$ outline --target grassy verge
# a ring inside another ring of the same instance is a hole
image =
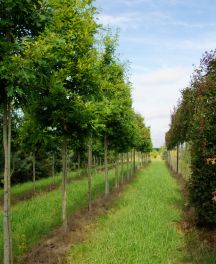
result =
[[[31,247],[37,243],[52,230],[61,224],[61,191],[58,189],[51,192],[45,193],[42,195],[18,204],[13,207],[12,214],[13,250],[14,256],[18,256],[22,254]],[[68,185],[67,192],[67,205],[68,215],[72,214],[79,208],[87,204],[87,179],[83,179],[75,181]],[[104,177],[103,173],[97,173],[92,178],[92,190],[93,198],[97,197],[104,192]],[[3,259],[3,231],[2,220],[0,223],[0,260]],[[114,170],[110,170],[109,173],[110,188],[114,186],[115,179]]]
[[[17,184],[13,186],[12,185],[11,191],[12,203],[13,203],[23,197],[24,198],[29,199],[27,198],[28,194],[34,193],[33,192],[33,184],[31,180],[30,182],[26,182],[21,184]],[[39,192],[47,191],[50,186],[50,190],[52,190],[53,183],[53,179],[52,177],[48,177],[36,181],[35,184],[36,189],[36,193],[41,193]],[[55,183],[54,183],[56,187],[60,186],[62,178],[60,173],[55,176]],[[77,171],[70,171],[72,172],[68,173],[68,180],[71,180],[78,176],[78,175]],[[4,194],[3,189],[0,189],[0,199],[2,205],[3,203],[3,196]],[[98,170],[103,169],[103,166],[97,166],[96,169]],[[114,164],[110,164],[107,166],[111,168],[113,165]],[[85,173],[83,169],[81,172],[82,176],[83,174],[84,173]],[[32,197],[29,194],[30,198]]]
[[[73,246],[68,257],[68,263],[86,263],[91,264],[95,263],[106,264],[110,263],[115,264],[120,264],[143,263],[147,264],[166,263],[184,263],[185,258],[184,239],[183,235],[176,227],[176,222],[181,221],[181,210],[184,203],[178,186],[174,179],[170,175],[165,165],[162,161],[156,161],[139,175],[137,178],[120,197],[114,206],[107,215],[99,218],[94,229],[92,229],[86,242]]]

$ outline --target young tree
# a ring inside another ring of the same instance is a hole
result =
[[[95,39],[94,35],[97,31],[97,25],[94,19],[95,9],[92,5],[92,1],[53,1],[53,16],[51,22],[44,32],[30,47],[26,53],[26,57],[30,58],[35,71],[36,79],[40,81],[34,83],[34,93],[31,98],[31,114],[42,126],[51,128],[56,131],[56,135],[60,136],[62,140],[62,161],[63,167],[62,190],[62,215],[64,230],[67,230],[66,203],[67,161],[68,143],[73,134],[85,129],[91,118],[91,107],[94,96],[98,96],[97,73],[97,53],[94,47]]]
[[[47,17],[45,2],[31,0],[27,2],[22,0],[16,0],[12,1],[6,0],[1,0],[0,3],[1,6],[0,11],[0,71],[1,75],[0,80],[1,87],[0,94],[0,101],[3,111],[3,134],[4,156],[4,264],[13,263],[12,250],[11,230],[10,217],[10,196],[11,158],[11,112],[15,101],[17,103],[21,103],[25,90],[19,81],[22,79],[18,77],[15,83],[14,77],[17,73],[18,64],[12,59],[18,54],[20,54],[22,47],[21,39],[25,37],[28,38],[32,38],[42,30]],[[22,76],[22,78],[28,78],[28,76]]]

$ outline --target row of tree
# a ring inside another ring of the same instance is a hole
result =
[[[45,164],[46,157],[62,157],[62,212],[63,224],[66,230],[67,226],[66,207],[66,188],[68,153],[73,152],[79,165],[81,161],[88,164],[88,174],[89,190],[91,190],[91,180],[92,150],[94,155],[103,159],[105,166],[105,194],[109,193],[107,160],[109,151],[115,158],[120,153],[127,153],[132,149],[145,153],[149,153],[152,147],[149,128],[145,126],[144,120],[140,115],[135,113],[132,107],[131,88],[126,69],[116,54],[117,36],[112,34],[110,30],[103,29],[97,22],[96,18],[97,10],[90,0],[78,0],[74,1],[60,0],[50,0],[46,1],[32,0],[27,1],[21,0],[1,0],[0,19],[0,114],[3,120],[2,125],[3,150],[1,154],[4,158],[4,163],[0,165],[4,167],[4,264],[12,263],[12,248],[10,214],[10,195],[11,177],[12,171],[14,182],[21,181],[29,163],[26,159],[22,169],[14,165],[14,170],[11,169],[12,161],[20,160],[19,165],[23,164],[23,159],[28,156],[33,162],[33,177],[35,181],[35,165],[37,161],[42,174],[48,175]],[[25,180],[29,180],[29,176],[24,176]]]
[[[200,67],[195,70],[191,83],[191,87],[187,88],[182,91],[182,97],[178,105],[175,109],[171,117],[171,123],[169,131],[166,134],[166,145],[168,149],[178,148],[178,145],[186,142],[190,143],[191,161],[191,166],[192,174],[189,180],[190,199],[196,210],[199,222],[214,224],[216,223],[216,204],[214,200],[214,193],[216,189],[216,171],[215,167],[216,151],[216,86],[216,50],[208,53],[206,52],[201,60]]]

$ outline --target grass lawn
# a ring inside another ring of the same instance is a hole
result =
[[[13,253],[15,257],[20,255],[37,243],[53,229],[61,225],[61,204],[62,194],[60,188],[51,192],[44,193],[40,196],[37,196],[31,199],[15,205],[12,210],[12,222],[13,244]],[[87,178],[75,181],[69,184],[67,190],[67,205],[68,215],[71,215],[80,207],[87,205],[87,193],[88,187],[87,182]],[[104,173],[98,173],[93,175],[92,180],[92,191],[93,199],[104,193]],[[3,220],[0,223],[0,264],[3,257]],[[109,179],[111,188],[114,186],[115,178],[114,168],[109,171]],[[2,211],[1,214],[1,218],[3,218]]]
[[[13,187],[12,185],[11,192],[12,202],[14,202],[18,199],[19,201],[19,198],[27,196],[33,192],[33,182],[31,181],[23,183],[14,185]],[[36,189],[36,193],[45,191],[50,187],[48,186],[52,187],[53,183],[53,178],[51,177],[46,177],[48,178],[44,178],[37,180],[36,179],[35,185]],[[62,179],[61,173],[57,173],[59,174],[56,174],[54,180],[55,180],[55,184],[56,186],[60,186]],[[68,180],[71,180],[78,176],[78,172],[76,171],[72,171],[68,173]],[[3,204],[3,200],[4,190],[2,189],[0,189],[0,196],[1,204]],[[98,170],[103,169],[103,166],[97,166],[96,169]],[[109,164],[108,167],[112,167],[113,165],[114,164]],[[83,173],[83,170],[81,170],[81,173]]]
[[[73,246],[68,257],[68,263],[86,263],[91,264],[96,263],[105,264],[126,264],[137,263],[141,264],[172,263],[182,263],[184,256],[184,242],[183,235],[176,227],[176,222],[181,220],[181,209],[183,202],[180,191],[174,179],[169,174],[168,170],[162,161],[154,161],[152,165],[140,172],[137,178],[120,197],[114,206],[107,215],[99,218],[94,229],[91,232],[86,242]]]
[[[181,263],[212,264],[216,263],[216,252],[211,252],[202,247],[202,243],[198,238],[194,230],[190,235],[190,245],[189,242],[189,234],[185,234],[178,228],[179,222],[183,220],[183,210],[185,201],[175,180],[170,174],[164,162],[160,160],[154,160],[151,165],[139,173],[136,179],[119,198],[110,210],[108,214],[99,217],[84,242],[74,245],[71,249],[67,259],[70,264],[145,264],[177,264]],[[193,251],[192,255],[190,250]]]

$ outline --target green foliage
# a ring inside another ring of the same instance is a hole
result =
[[[216,157],[216,107],[216,51],[208,53],[205,53],[201,61],[200,68],[197,69],[194,74],[191,87],[184,90],[182,94],[182,99],[178,107],[173,114],[171,120],[171,126],[166,135],[166,144],[168,149],[171,149],[177,145],[182,143],[185,141],[190,141],[191,145],[191,163],[192,175],[189,181],[190,198],[192,203],[196,209],[199,221],[205,223],[216,224],[216,204],[213,199],[213,193],[216,189],[216,174],[214,158]]]
[[[67,136],[70,152],[75,153],[71,159],[76,159],[79,152],[81,156],[81,162],[85,161],[86,144],[90,135],[97,146],[93,146],[93,154],[103,157],[103,138],[106,133],[109,144],[109,149],[112,153],[117,152],[128,152],[132,147],[144,152],[149,152],[151,148],[150,131],[145,126],[143,119],[139,125],[135,114],[132,108],[131,85],[126,74],[126,67],[120,62],[116,52],[118,41],[118,36],[110,31],[102,37],[103,47],[98,47],[98,34],[100,28],[95,17],[97,11],[90,0],[66,1],[67,0],[31,1],[26,2],[22,0],[9,1],[9,0],[2,1],[1,19],[0,23],[3,28],[0,41],[1,47],[4,51],[0,63],[1,84],[0,95],[2,104],[9,96],[14,113],[18,112],[19,121],[13,115],[12,122],[14,129],[12,135],[12,150],[16,166],[12,178],[15,183],[24,180],[29,180],[31,173],[31,152],[36,153],[37,177],[50,174],[50,164],[48,156],[54,152],[58,156],[63,137]],[[14,12],[19,9],[18,15]],[[4,164],[0,164],[1,169]]]
[[[216,101],[216,53],[205,54],[205,55],[202,61],[201,66],[202,72],[197,73],[194,78],[193,86],[195,99],[195,113],[193,121],[193,125],[191,134],[192,146],[192,176],[190,180],[190,194],[191,200],[195,207],[196,207],[199,219],[202,222],[212,223],[216,224],[216,202],[212,200],[214,191],[216,190],[216,163],[210,160],[216,157],[216,107],[215,109]]]

